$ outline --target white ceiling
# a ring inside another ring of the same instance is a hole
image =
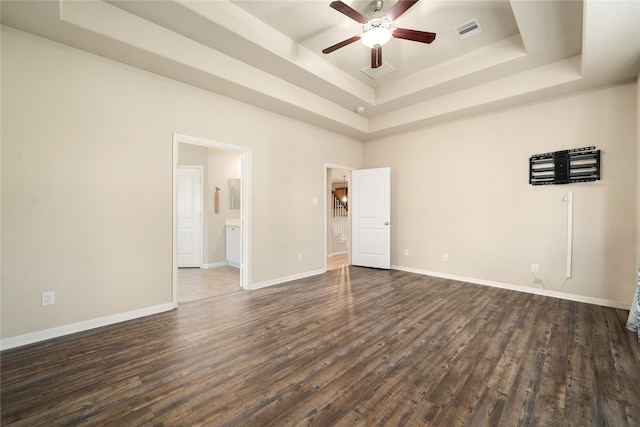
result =
[[[2,23],[168,77],[364,141],[415,128],[584,89],[636,78],[640,70],[640,1],[569,0],[420,1],[395,21],[394,26],[438,33],[435,41],[429,45],[395,38],[383,47],[383,60],[397,70],[376,80],[360,72],[370,63],[370,50],[357,41],[326,56],[320,50],[362,32],[359,24],[329,7],[330,0],[272,1],[201,1],[79,1],[75,0],[21,1],[1,0]],[[484,32],[460,41],[453,28],[474,18],[479,20]],[[369,1],[345,1],[369,17]],[[385,2],[382,14],[396,1]],[[357,107],[365,107],[364,113],[356,113]]]
[[[359,71],[370,64],[370,49],[359,43],[355,43],[326,56],[321,55],[322,49],[363,32],[361,25],[329,7],[329,1],[234,1],[233,3],[318,55],[351,76],[374,89],[413,75],[447,61],[518,34],[518,28],[509,3],[505,1],[464,1],[450,2],[422,0],[395,21],[394,26],[438,33],[436,42],[430,45],[402,40],[392,39],[383,49],[383,60],[395,68],[396,72],[375,80]],[[454,33],[453,27],[478,17],[485,30],[478,36],[462,40]],[[396,1],[388,0],[379,14],[370,11],[369,2],[360,0],[352,2],[347,1],[351,6],[369,18],[384,15]],[[577,17],[572,20],[580,26],[581,10],[578,3]],[[578,38],[573,45],[574,54],[579,53],[580,44]]]

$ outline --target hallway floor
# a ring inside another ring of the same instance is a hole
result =
[[[239,269],[229,266],[208,269],[192,268],[178,268],[178,303],[181,304],[200,300],[233,292],[240,290],[240,273]],[[327,258],[327,271],[337,270],[348,266],[348,254],[344,253]]]
[[[348,253],[343,253],[345,254],[334,255],[330,257],[327,257],[327,271],[335,270],[344,267],[348,267]]]
[[[240,269],[229,266],[208,269],[192,268],[178,268],[178,304],[190,302],[225,294],[240,290]]]

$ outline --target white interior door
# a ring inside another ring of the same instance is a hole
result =
[[[385,269],[390,269],[390,168],[383,168],[356,170],[352,171],[350,191],[351,191],[350,206],[352,214],[352,265]]]
[[[201,249],[202,245],[202,169],[193,167],[179,167],[177,173],[177,251],[177,257],[178,267],[200,267],[202,263]]]

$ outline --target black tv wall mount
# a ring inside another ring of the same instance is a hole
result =
[[[529,184],[534,185],[565,184],[580,182],[589,182],[599,180],[601,172],[600,151],[591,146],[582,148],[558,151],[549,153],[537,154],[530,157],[529,178]]]

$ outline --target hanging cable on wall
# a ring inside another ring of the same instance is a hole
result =
[[[572,251],[573,229],[573,192],[568,192],[563,200],[567,202],[567,264],[566,277],[571,279],[572,275]]]

